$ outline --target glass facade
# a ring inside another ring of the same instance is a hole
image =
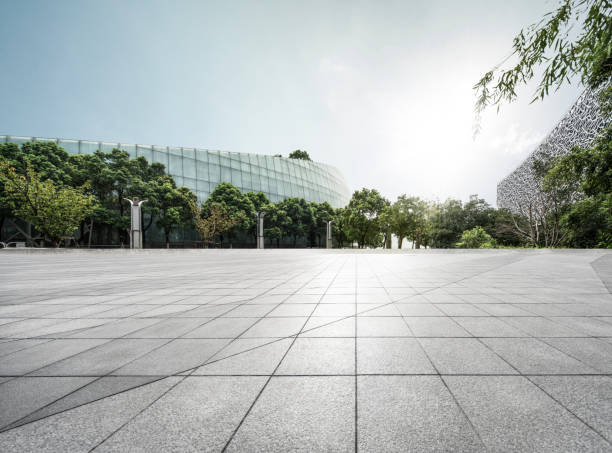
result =
[[[275,157],[267,155],[206,150],[205,149],[89,141],[85,140],[54,139],[35,137],[25,137],[1,135],[0,143],[12,142],[18,144],[37,141],[54,142],[71,154],[90,154],[99,149],[106,152],[118,148],[128,152],[131,157],[143,156],[150,162],[159,162],[165,165],[166,169],[179,186],[186,186],[194,192],[201,201],[205,200],[220,182],[230,182],[244,192],[264,192],[273,203],[291,197],[303,198],[309,201],[319,202],[328,201],[334,208],[343,207],[348,203],[351,193],[340,171],[334,167],[318,162]]]

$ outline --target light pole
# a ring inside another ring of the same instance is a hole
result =
[[[123,198],[130,203],[131,209],[131,218],[130,241],[130,249],[138,249],[142,248],[141,212],[141,205],[148,200],[141,200],[137,197],[134,197],[133,200],[127,198]]]
[[[331,248],[333,247],[332,234],[332,221],[328,221],[327,224],[326,246],[326,248],[330,249]]]
[[[266,213],[262,211],[257,214],[257,249],[264,249],[264,217]]]

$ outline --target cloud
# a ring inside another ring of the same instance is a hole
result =
[[[532,151],[543,141],[546,136],[544,132],[533,131],[525,128],[514,122],[506,129],[505,134],[495,136],[488,141],[488,147],[492,150],[506,154],[519,155],[527,154]]]

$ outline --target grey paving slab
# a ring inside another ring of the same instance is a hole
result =
[[[194,371],[192,375],[271,375],[274,371],[289,348],[293,340],[289,338],[277,340],[275,339],[238,339],[209,359],[209,363],[205,364]]]
[[[202,365],[230,341],[226,339],[188,339],[187,338],[173,340],[157,347],[144,355],[141,354],[137,359],[114,371],[113,375],[172,375]]]
[[[528,334],[495,317],[491,316],[489,317],[453,317],[453,320],[466,330],[467,332],[475,337],[528,337]]]
[[[110,319],[105,323],[97,327],[92,328],[70,335],[70,338],[104,338],[109,339],[122,337],[136,331],[160,322],[160,319]]]
[[[167,338],[169,339],[178,338],[192,331],[198,327],[206,323],[211,318],[172,318],[162,320],[152,325],[139,330],[137,330],[125,336],[124,338]]]
[[[217,318],[205,323],[202,326],[192,330],[184,335],[185,338],[234,338],[246,331],[253,325],[258,322],[258,318]]]
[[[611,251],[466,250],[456,251],[259,250],[25,251],[0,252],[0,275],[7,276],[0,290],[0,385],[10,396],[0,399],[8,408],[1,411],[9,424],[0,435],[0,451],[184,451],[220,451],[229,443],[227,451],[386,451],[609,451],[612,297],[604,283],[607,263],[593,263]]]
[[[255,399],[267,378],[259,377],[233,377],[229,378],[209,377],[188,377],[183,381],[100,445],[94,452],[142,452],[165,451],[190,452],[221,451]]]
[[[358,439],[359,451],[371,452],[378,451],[402,452],[411,451],[468,451],[473,452],[486,451],[477,434],[439,377],[429,376],[363,376],[358,378]]]
[[[448,317],[403,317],[416,337],[467,337],[471,336],[465,329]]]
[[[581,374],[598,373],[597,370],[579,361],[539,340],[530,338],[485,338],[480,340],[487,345],[496,353],[522,373],[525,374]]]
[[[311,317],[305,325],[300,335],[303,337],[354,337],[356,322],[354,317]]]
[[[548,338],[543,340],[548,344],[558,349],[572,357],[603,373],[612,374],[612,343],[607,342],[597,338]]]
[[[87,380],[87,384],[48,404],[40,405],[36,410],[17,422],[10,425],[12,427],[28,423],[83,405],[117,394],[139,387],[159,379],[145,376],[132,377],[118,376],[107,376],[99,378],[77,378]],[[70,380],[75,378],[54,377],[36,378],[27,377],[26,379]]]
[[[0,362],[0,375],[22,375],[38,369],[106,343],[109,340],[97,339],[92,339],[72,340],[60,339],[50,341],[4,356]]]
[[[354,374],[355,368],[355,340],[350,338],[301,338],[296,339],[289,351],[281,363],[277,371],[276,375],[325,375]]]
[[[69,393],[91,382],[94,378],[74,377],[38,377],[34,378],[30,377],[20,377],[0,385],[0,429],[28,415],[41,407],[51,403]]]
[[[413,338],[358,338],[357,343],[357,372],[360,374],[434,374],[437,373],[417,340]]]
[[[277,317],[275,318],[263,318],[243,334],[242,337],[247,338],[262,338],[285,337],[298,334],[308,319],[307,317],[287,317],[283,318]]]
[[[420,342],[432,363],[441,374],[495,374],[499,375],[512,374],[518,374],[518,371],[511,366],[477,339],[467,338],[421,338]]]
[[[255,404],[229,445],[227,451],[232,452],[250,451],[255,452],[279,452],[292,451],[315,452],[350,452],[355,450],[355,377],[329,376],[325,377],[311,376],[309,377],[273,377]]]
[[[529,378],[558,402],[607,439],[608,441],[612,441],[612,398],[612,378],[608,376],[541,376]]]
[[[413,304],[401,303],[395,303],[395,305],[401,315],[410,317],[419,316],[445,316],[445,314],[437,308],[434,304],[426,303]]]
[[[500,319],[533,337],[570,337],[587,336],[585,333],[568,327],[564,325],[546,318],[540,317],[502,317]]]
[[[404,321],[401,316],[391,317],[380,317],[365,316],[357,318],[357,334],[361,337],[409,337],[413,336],[412,333]]]
[[[603,337],[605,336],[612,337],[612,323],[608,323],[597,318],[591,317],[560,317],[558,318],[551,318],[553,321],[566,326],[576,331],[592,336]]]
[[[39,369],[31,373],[31,375],[44,376],[98,376],[107,374],[127,363],[145,354],[167,342],[169,340],[151,339],[116,339],[86,351]]]
[[[51,341],[50,339],[14,339],[16,340],[5,341],[0,343],[0,357],[9,354],[35,346]]]
[[[319,304],[313,312],[311,316],[320,317],[340,317],[351,316],[355,315],[356,311],[356,304]]]
[[[54,453],[61,452],[87,452],[93,449],[106,438],[148,406],[179,380],[175,376],[160,381],[83,406],[0,433],[0,451],[11,451],[39,453],[44,452]]]
[[[607,441],[524,377],[514,376],[444,376],[444,380],[474,426],[488,449],[494,451],[572,452],[581,451],[611,451],[612,447]]]

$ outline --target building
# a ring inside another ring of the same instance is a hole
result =
[[[545,161],[566,154],[574,147],[589,147],[604,128],[610,124],[611,118],[601,114],[599,106],[599,91],[586,89],[559,122],[547,136],[516,169],[498,183],[497,188],[497,204],[499,208],[506,208],[515,213],[525,215],[532,210],[539,208],[543,198],[540,191],[540,180],[534,169],[534,162],[539,161]]]
[[[220,182],[230,182],[244,192],[252,191],[265,193],[272,203],[291,197],[303,198],[308,201],[319,202],[327,201],[335,208],[343,207],[348,203],[351,193],[340,171],[334,167],[318,162],[256,154],[206,150],[197,148],[133,144],[52,138],[28,137],[0,135],[0,143],[15,143],[20,145],[30,141],[54,142],[70,154],[89,154],[99,150],[109,152],[116,147],[127,152],[133,157],[143,156],[150,162],[159,162],[164,164],[169,174],[173,176],[178,185],[187,187],[197,194],[200,201],[204,201]]]

